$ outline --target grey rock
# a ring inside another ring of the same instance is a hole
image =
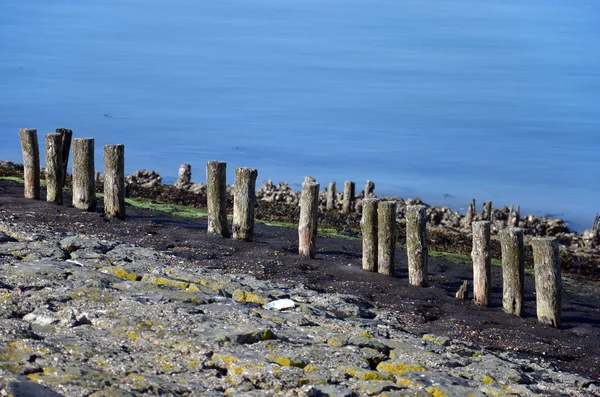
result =
[[[21,380],[14,382],[10,383],[6,389],[9,394],[15,397],[62,397],[62,394],[57,393],[52,390],[48,388],[28,380]]]

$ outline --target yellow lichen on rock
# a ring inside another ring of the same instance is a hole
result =
[[[225,363],[229,365],[230,364],[239,360],[240,359],[232,355],[215,353],[212,356],[212,360],[216,362],[220,361]]]
[[[307,365],[305,361],[300,359],[288,358],[288,357],[272,355],[267,355],[266,358],[282,366],[290,366],[300,368],[305,368]]]
[[[10,297],[10,293],[6,292],[2,292],[1,294],[0,292],[0,302],[3,302],[9,299]]]
[[[174,280],[166,278],[159,277],[155,277],[152,283],[158,285],[163,285],[170,286],[181,289],[185,289],[189,287],[190,285],[189,283],[181,281]]]
[[[426,390],[430,393],[435,397],[447,397],[447,394],[443,391],[440,389],[436,387],[430,387]]]
[[[483,377],[483,383],[487,385],[489,385],[493,384],[494,381],[492,377],[486,375],[486,376]]]
[[[397,383],[405,387],[410,387],[408,388],[414,387],[416,386],[415,382],[409,379],[401,377],[397,377]]]
[[[238,302],[257,303],[263,305],[268,303],[269,299],[248,291],[236,289],[232,295],[232,299]]]
[[[397,375],[401,375],[410,372],[420,372],[425,371],[425,368],[419,365],[407,365],[403,363],[393,362],[382,362],[375,368],[379,371],[383,371]]]
[[[123,269],[120,268],[115,270],[112,274],[117,277],[123,279],[134,281],[138,280],[140,278],[134,273],[130,273]]]
[[[393,376],[390,374],[384,374],[376,371],[359,368],[351,368],[347,367],[342,369],[349,375],[360,380],[393,380]]]

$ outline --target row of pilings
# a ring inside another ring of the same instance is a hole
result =
[[[253,168],[239,167],[235,169],[235,185],[232,231],[228,228],[227,205],[226,163],[219,161],[207,161],[207,193],[208,233],[246,241],[253,241],[255,188],[258,171]],[[362,239],[362,266],[365,271],[377,272],[393,277],[395,273],[396,233],[396,202],[367,197],[363,202],[361,225]],[[537,314],[539,322],[560,328],[562,285],[560,259],[557,238],[537,237],[532,240],[534,263]],[[507,313],[523,316],[524,264],[523,230],[514,226],[501,231],[503,290],[503,308]],[[406,248],[408,260],[409,284],[418,287],[429,286],[428,275],[427,219],[425,205],[413,205],[406,208]],[[73,207],[91,212],[96,209],[94,156],[94,138],[73,138]],[[491,240],[490,221],[477,221],[472,223],[472,247],[474,303],[481,306],[490,306],[491,266]],[[61,206],[72,133],[66,129],[58,129],[56,133],[45,134],[47,201]],[[107,217],[125,218],[124,144],[104,145],[104,211]],[[313,259],[317,251],[317,227],[320,183],[307,176],[302,186],[298,232],[299,238],[298,251],[300,256]],[[26,128],[20,130],[24,166],[25,198],[40,199],[40,165],[37,129]],[[348,180],[345,184],[343,212],[349,213],[354,191],[354,183]],[[328,191],[327,208],[334,208],[335,184],[330,185]],[[369,180],[365,189],[365,198],[372,194],[374,186]]]

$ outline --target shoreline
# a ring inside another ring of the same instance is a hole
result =
[[[564,221],[560,219],[536,217],[532,215],[519,217],[518,210],[505,207],[498,208],[492,207],[491,217],[492,223],[492,253],[496,259],[500,258],[500,246],[496,236],[500,230],[510,225],[515,226],[515,221],[525,231],[526,263],[532,264],[532,254],[529,242],[532,236],[552,236],[559,239],[563,271],[572,276],[600,281],[600,233],[590,230],[583,234],[569,231]],[[191,182],[191,169],[181,166],[179,179],[172,185],[163,184],[161,176],[154,171],[137,171],[126,176],[128,196],[168,205],[181,205],[193,208],[206,208],[205,184]],[[470,222],[484,219],[485,214],[475,212],[469,217],[445,207],[427,206],[428,226],[430,250],[468,256],[471,250],[471,231]],[[255,215],[257,219],[267,222],[277,222],[285,224],[298,222],[300,192],[293,189],[286,182],[275,185],[270,181],[265,181],[256,191],[256,202]],[[342,198],[341,187],[338,188],[336,210],[325,210],[327,187],[322,187],[320,194],[319,229],[327,229],[331,235],[359,237],[363,192],[356,194],[351,213],[345,214],[340,212]],[[398,227],[397,243],[402,246],[405,242],[404,211],[407,205],[424,204],[420,199],[403,199],[399,197],[387,198],[398,202],[396,220]],[[13,176],[22,177],[22,166],[4,161],[0,165],[0,177]],[[233,199],[232,185],[227,185],[228,209],[231,211]],[[102,192],[102,174],[96,173],[96,192]],[[71,177],[67,176],[67,187]],[[355,189],[360,192],[361,187]]]
[[[413,192],[414,198],[419,198],[427,203],[437,207],[447,207],[454,211],[465,215],[471,200],[475,199],[479,203],[483,203],[484,200],[482,194],[475,194],[470,196],[464,195],[457,195],[441,191],[431,191],[421,195],[416,194],[416,190],[411,189],[406,192]],[[572,217],[568,217],[564,207],[556,206],[552,212],[538,209],[532,205],[526,206],[521,205],[524,213],[540,218],[555,219],[563,220],[568,227],[570,231],[582,234],[590,227],[594,214],[593,213]],[[382,192],[381,197],[407,197],[411,194],[399,195],[403,189],[396,189],[399,194],[388,194],[386,190],[378,189],[377,193]],[[284,179],[275,183],[286,183],[295,190],[299,191],[301,187],[301,182],[289,182]],[[177,176],[164,176],[162,182],[166,185],[173,185],[177,180]],[[501,206],[520,205],[517,201],[513,200],[512,205],[507,199],[506,202],[496,201],[495,202],[493,197],[491,201]],[[340,178],[339,182],[344,182]],[[273,181],[277,179],[270,178]]]

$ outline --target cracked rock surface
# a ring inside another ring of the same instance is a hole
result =
[[[0,396],[134,396],[138,395],[189,396],[460,396],[558,395],[589,396],[600,395],[599,389],[591,380],[579,375],[558,371],[544,361],[523,359],[510,354],[489,351],[472,343],[432,334],[419,337],[405,331],[396,320],[397,316],[354,295],[319,293],[301,284],[284,284],[247,275],[225,273],[217,269],[183,266],[179,259],[165,253],[127,243],[99,238],[38,231],[40,238],[22,239],[23,233],[8,233],[0,242]],[[295,305],[281,310],[268,310],[264,305],[278,299],[291,299]]]

